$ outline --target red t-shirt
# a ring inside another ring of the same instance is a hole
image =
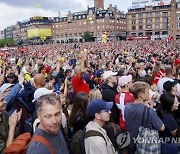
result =
[[[72,79],[72,84],[76,93],[80,92],[84,92],[88,94],[89,94],[90,90],[88,85],[84,79],[83,76],[81,80],[78,75],[75,75]]]
[[[123,92],[121,93],[116,95],[115,98],[115,102],[120,111],[120,117],[119,121],[120,125],[120,128],[125,131],[127,130],[125,121],[124,116],[124,112],[125,106],[127,103],[131,103],[134,102],[135,99],[133,95],[129,92]]]

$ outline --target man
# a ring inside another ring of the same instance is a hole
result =
[[[105,122],[108,122],[110,119],[110,113],[111,113],[110,109],[112,108],[113,104],[113,102],[106,102],[103,100],[99,99],[95,99],[88,104],[87,108],[87,112],[91,120],[86,126],[86,132],[91,131],[89,130],[94,130],[100,133],[103,136],[93,136],[86,138],[85,139],[85,148],[86,154],[114,154],[115,152],[114,148],[105,130],[105,129],[101,128],[104,126]]]
[[[22,114],[22,110],[21,110],[18,112],[14,111],[14,112],[11,116],[10,118],[8,114],[5,110],[6,106],[5,100],[5,96],[0,92],[0,153],[4,153],[5,148],[7,147],[13,142],[14,138],[15,130],[17,123],[20,119]]]
[[[89,86],[84,79],[85,65],[86,57],[85,53],[81,52],[79,55],[80,59],[80,65],[77,65],[74,69],[76,75],[72,78],[72,84],[76,93],[80,92],[84,92],[88,94],[89,94],[90,90]]]
[[[163,92],[163,86],[166,81],[170,81],[173,82],[174,81],[173,78],[174,77],[173,74],[173,67],[171,65],[167,65],[165,68],[165,77],[161,78],[158,82],[157,85],[159,93],[162,94]]]
[[[37,113],[39,120],[40,118],[40,123],[38,127],[35,132],[35,135],[40,135],[47,139],[55,150],[56,154],[68,154],[67,146],[62,133],[60,129],[61,122],[62,118],[62,105],[59,98],[54,93],[52,94],[47,94],[40,97],[37,101]],[[30,142],[30,143],[27,150],[27,154],[36,154],[38,153],[47,154],[51,153],[51,151],[47,146],[40,142]]]
[[[120,124],[120,128],[125,131],[126,131],[126,126],[124,116],[124,110],[125,106],[127,103],[131,103],[134,102],[134,97],[129,91],[132,85],[132,75],[127,75],[129,76],[121,76],[119,79],[118,84],[121,88],[120,93],[115,96],[115,102],[117,106],[120,111],[121,115],[120,113],[120,118],[119,122]]]
[[[150,119],[148,118],[149,116],[151,120],[150,122],[152,125],[154,129],[163,131],[165,128],[165,127],[163,123],[158,116],[155,110],[151,108],[149,113],[151,114],[149,115],[145,114],[143,118],[143,112],[146,106],[150,106],[145,102],[149,100],[149,91],[150,85],[144,82],[141,82],[139,81],[132,84],[131,92],[133,95],[135,99],[133,103],[130,103],[126,104],[124,114],[125,119],[127,128],[127,130],[130,134],[131,141],[130,148],[130,153],[135,153],[136,148],[135,145],[134,139],[137,137],[139,129],[142,124],[142,122],[145,118],[145,120]],[[153,106],[152,104],[151,106]]]
[[[116,78],[117,72],[107,71],[106,70],[103,74],[104,82],[101,87],[102,89],[102,99],[105,101],[110,102],[114,102],[116,94],[117,94],[116,86],[115,86],[117,82],[117,76]],[[111,114],[113,122],[116,122],[114,123],[119,124],[119,110],[116,105],[116,103],[113,103],[113,106],[111,110],[112,114]]]

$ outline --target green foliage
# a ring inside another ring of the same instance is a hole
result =
[[[13,38],[3,38],[5,39],[0,39],[0,47],[10,46],[14,46],[14,42]]]
[[[85,42],[89,42],[94,41],[93,35],[91,33],[90,35],[90,31],[89,33],[88,31],[84,33],[83,38],[85,41]]]

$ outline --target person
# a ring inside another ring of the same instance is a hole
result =
[[[89,86],[88,85],[84,79],[85,65],[86,57],[85,53],[81,52],[80,53],[79,55],[80,59],[80,65],[77,65],[74,69],[76,75],[75,76],[74,75],[72,79],[72,83],[74,90],[76,93],[80,92],[84,92],[88,94],[89,94],[90,90]]]
[[[116,91],[115,86],[117,82],[117,76],[116,78],[117,72],[107,71],[106,70],[103,74],[104,82],[102,85],[102,99],[105,101],[110,102],[114,102],[111,111],[112,112],[111,116],[114,123],[119,124],[119,109],[117,107],[115,102],[114,101],[115,97],[117,93],[117,89]]]
[[[87,94],[84,92],[80,92],[76,94],[74,101],[73,106],[69,119],[69,124],[72,128],[73,129],[72,133],[75,134],[78,130],[82,130],[87,125],[88,121],[87,114],[86,115],[86,110],[88,102],[88,94]]]
[[[5,110],[6,106],[5,105],[5,97],[1,92],[0,94],[0,153],[3,153],[6,147],[7,147],[12,143],[14,139],[15,131],[17,123],[20,119],[22,114],[22,110],[18,111],[20,112],[14,111],[13,113],[9,118],[9,116],[7,112]]]
[[[165,93],[171,93],[175,95],[179,94],[178,93],[178,89],[177,86],[178,82],[175,80],[176,81],[171,82],[173,81],[167,81],[163,84],[163,88]]]
[[[99,136],[93,136],[86,138],[84,139],[85,147],[86,154],[101,154],[99,153],[106,154],[114,154],[115,152],[115,150],[111,141],[107,135],[106,131],[102,128],[106,122],[108,122],[110,119],[110,113],[111,113],[110,109],[112,108],[113,104],[113,102],[105,102],[104,100],[100,99],[95,99],[88,104],[87,109],[87,113],[91,121],[86,125],[86,132],[93,130],[97,131],[103,135],[103,137]]]
[[[102,99],[102,95],[100,90],[98,89],[92,89],[89,94],[89,102],[90,102],[95,99]]]
[[[126,126],[124,116],[124,110],[125,106],[127,103],[131,103],[134,102],[134,97],[129,91],[132,85],[132,75],[127,75],[129,76],[121,76],[119,79],[118,83],[121,88],[120,93],[115,96],[115,102],[119,109],[121,114],[120,113],[120,118],[119,122],[120,124],[120,128],[125,131],[126,131]]]
[[[134,142],[134,138],[136,138],[138,134],[139,129],[142,124],[142,121],[144,118],[147,119],[147,115],[143,117],[143,112],[145,107],[147,107],[147,105],[146,101],[148,101],[149,97],[149,91],[150,85],[144,82],[136,81],[138,82],[133,83],[131,90],[131,92],[133,95],[135,99],[133,103],[130,103],[126,104],[124,114],[125,119],[127,128],[128,133],[129,132],[131,140],[130,146],[129,147],[130,153],[134,153],[136,150],[135,144]],[[163,131],[165,128],[164,124],[158,116],[155,110],[151,108],[150,109],[150,120],[151,118],[150,124],[151,122],[154,129]]]
[[[56,154],[68,154],[68,151],[66,143],[62,133],[60,129],[61,122],[62,118],[62,105],[59,97],[54,93],[50,94],[47,94],[40,97],[37,101],[37,113],[39,120],[40,118],[40,123],[37,129],[36,130],[34,135],[40,135],[47,139],[55,150]],[[47,146],[40,142],[30,142],[27,149],[27,154],[47,153],[51,153],[50,149]]]
[[[173,69],[171,65],[167,65],[165,68],[165,77],[161,78],[157,83],[158,90],[161,95],[163,92],[163,86],[166,81],[170,81],[173,82],[174,81],[173,78],[174,77],[173,74]]]
[[[178,110],[179,102],[176,96],[171,93],[165,93],[161,95],[160,100],[160,105],[158,107],[157,112],[159,116],[165,125],[165,130],[159,133],[160,135],[163,139],[168,138],[169,138],[169,142],[167,143],[162,143],[161,146],[161,152],[162,154],[169,153],[178,154],[178,145],[175,143],[171,143],[172,139],[176,137],[178,126],[177,128],[177,123],[173,115],[172,114],[173,111]]]

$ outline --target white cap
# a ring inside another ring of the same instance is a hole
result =
[[[54,90],[50,90],[46,88],[38,88],[34,93],[34,97],[33,102],[39,98],[41,96],[52,93],[53,91]]]
[[[121,76],[118,81],[119,86],[123,87],[124,86],[132,80],[132,75],[127,75],[129,76]]]
[[[7,83],[6,83],[4,84],[0,87],[0,92],[3,93],[9,88],[15,84]]]
[[[110,77],[110,76],[114,76],[117,75],[118,72],[106,71],[103,73],[103,76],[104,80]]]

